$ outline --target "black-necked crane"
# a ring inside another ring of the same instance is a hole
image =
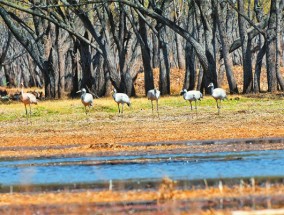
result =
[[[123,93],[117,93],[116,89],[113,89],[113,96],[112,94],[114,101],[117,103],[119,112],[120,113],[124,114],[123,113],[123,107],[125,103],[129,106],[131,106],[130,98],[129,98],[127,94]],[[120,103],[122,106],[122,111],[120,111]]]
[[[30,112],[29,114],[31,118],[31,104],[37,104],[37,101],[36,96],[31,93],[24,93],[24,86],[22,82],[21,84],[21,89],[22,87],[21,91],[20,100],[22,101],[25,106],[27,121],[28,124],[28,113],[27,106],[28,104],[30,108]]]
[[[93,95],[89,93],[87,93],[85,88],[82,88],[82,89],[76,92],[77,93],[81,93],[81,101],[85,108],[85,112],[87,116],[87,107],[86,109],[87,105],[89,107],[89,111],[90,111],[90,107],[93,106]]]
[[[202,100],[200,99],[204,97],[203,96],[201,92],[196,90],[192,90],[188,91],[185,89],[183,89],[180,94],[183,95],[184,100],[186,100],[190,102],[191,110],[193,109],[192,107],[192,103],[194,100],[195,104],[195,108],[197,112],[197,106],[196,101],[198,100]]]
[[[156,105],[158,116],[159,116],[158,101],[160,97],[160,91],[157,89],[151,89],[153,90],[149,90],[147,93],[147,96],[148,100],[151,100],[152,110],[152,114],[153,112],[153,103],[154,99],[156,101]]]
[[[211,95],[215,100],[217,104],[218,112],[218,114],[220,114],[221,102],[222,100],[227,99],[227,96],[225,90],[221,88],[214,88],[214,84],[212,83],[211,82],[208,86],[208,88],[211,88]],[[220,104],[219,105],[218,100],[220,100]]]

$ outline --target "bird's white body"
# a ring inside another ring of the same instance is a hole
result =
[[[26,105],[35,104],[37,104],[37,100],[35,96],[36,95],[34,95],[30,93],[23,93],[23,89],[22,92],[20,96],[21,101]]]
[[[221,88],[216,88],[212,90],[211,89],[211,94],[214,99],[217,100],[223,100],[227,98],[225,90]]]
[[[116,103],[122,104],[126,104],[124,103],[128,104],[129,107],[130,105],[130,99],[126,94],[122,93],[115,93],[114,92],[113,97]]]
[[[148,100],[154,101],[155,99],[157,101],[160,97],[160,91],[156,89],[151,89],[153,90],[149,90],[147,93],[147,96]]]
[[[220,113],[221,103],[219,106],[218,100],[220,100],[220,104],[222,100],[227,99],[226,91],[224,89],[220,88],[214,88],[214,84],[212,83],[210,83],[208,87],[209,88],[211,88],[211,93],[212,97],[216,100],[218,111],[218,113]]]
[[[188,91],[185,89],[181,91],[181,93],[183,96],[184,100],[185,100],[189,101],[191,106],[191,111],[192,109],[192,101],[194,101],[195,103],[195,108],[197,111],[197,107],[196,102],[197,100],[202,100],[200,99],[204,97],[203,96],[201,92],[196,90],[192,90]]]
[[[187,91],[186,89],[183,90],[184,94],[183,92],[183,97],[185,100],[192,101],[200,100],[203,97],[201,92],[196,90]]]
[[[37,100],[35,96],[36,95],[34,95],[30,93],[24,93],[23,84],[22,82],[21,85],[22,87],[21,92],[20,99],[23,103],[25,106],[26,114],[27,118],[27,124],[28,122],[28,113],[27,108],[26,106],[29,105],[30,109],[30,117],[31,115],[31,104],[37,104]]]
[[[122,107],[122,114],[123,112],[123,107],[125,103],[129,106],[131,106],[130,98],[129,98],[127,94],[123,93],[117,93],[117,92],[114,88],[113,91],[113,95],[112,95],[115,102],[116,102],[118,106],[119,112],[120,114],[120,108],[119,106],[121,103]]]
[[[153,112],[153,101],[156,101],[157,107],[157,112],[159,117],[158,105],[158,101],[160,97],[160,91],[157,89],[151,89],[153,90],[149,90],[147,93],[147,96],[148,100],[151,100],[152,110],[152,114]]]
[[[79,93],[81,92],[81,101],[85,108],[86,113],[87,115],[87,111],[86,107],[88,106],[90,111],[90,107],[93,106],[93,95],[89,93],[87,93],[85,88],[83,88],[80,90],[76,92]]]

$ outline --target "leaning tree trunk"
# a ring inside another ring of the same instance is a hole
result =
[[[88,16],[84,11],[78,8],[78,9],[73,10],[80,19],[84,25],[87,30],[91,33],[101,51],[102,56],[104,57],[106,68],[108,70],[110,79],[113,85],[116,89],[119,89],[121,84],[121,77],[118,72],[116,68],[114,57],[112,53],[110,45],[105,37],[99,33],[98,29],[93,25]],[[72,3],[70,4],[73,4],[75,0],[69,0],[67,1]]]
[[[217,2],[217,4],[215,4],[216,10],[216,19],[219,31],[220,38],[222,47],[222,51],[226,73],[227,79],[229,85],[230,91],[233,94],[238,93],[238,89],[237,85],[232,69],[233,66],[231,57],[229,56],[228,45],[229,44],[226,29],[226,23],[227,19],[226,18],[227,4],[224,2],[220,3],[221,5]]]
[[[208,64],[208,68],[204,68],[204,72],[203,79],[205,85],[205,89],[206,93],[210,94],[210,89],[206,87],[211,83],[209,82],[213,82],[215,86],[218,86],[217,80],[216,65],[216,57],[214,51],[214,37],[212,25],[212,21],[211,23],[212,18],[211,1],[205,0],[201,0],[196,2],[199,8],[200,13],[201,17],[201,21],[204,29],[205,49],[205,53],[207,60]]]

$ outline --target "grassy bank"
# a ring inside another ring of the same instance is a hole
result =
[[[39,156],[86,153],[104,150],[134,150],[118,144],[129,142],[135,142],[185,140],[261,137],[275,137],[284,136],[284,125],[283,121],[284,107],[284,100],[282,95],[264,94],[260,96],[229,96],[229,100],[222,102],[221,114],[218,115],[215,101],[210,96],[206,96],[198,105],[197,113],[191,110],[188,102],[184,101],[181,96],[162,97],[159,103],[160,119],[156,112],[152,114],[150,101],[145,98],[131,98],[132,105],[124,108],[124,116],[118,114],[116,103],[110,98],[102,98],[94,100],[94,106],[87,116],[79,99],[70,100],[40,101],[38,105],[32,105],[31,123],[27,124],[26,119],[24,105],[19,102],[0,105],[0,131],[1,135],[0,142],[1,147],[5,147],[0,156],[20,156],[24,155]],[[37,146],[75,145],[76,144],[80,146],[67,149],[26,150],[22,149],[18,151],[16,147]],[[15,147],[13,150],[7,147]]]

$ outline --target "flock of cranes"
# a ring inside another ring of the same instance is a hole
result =
[[[31,104],[37,104],[37,99],[33,94],[29,93],[24,93],[23,84],[21,84],[22,88],[21,90],[21,94],[20,98],[25,106],[27,121],[29,116],[31,116]],[[114,88],[112,96],[114,100],[117,104],[119,113],[123,114],[123,109],[124,103],[131,107],[131,101],[127,94],[122,93],[118,93]],[[217,105],[218,113],[220,115],[221,101],[227,98],[226,93],[224,89],[220,88],[214,88],[214,84],[210,83],[208,87],[211,89],[211,95],[215,100]],[[188,91],[185,89],[183,89],[180,94],[183,95],[184,100],[189,101],[192,111],[192,102],[195,101],[195,109],[197,112],[197,103],[196,105],[197,100],[202,100],[200,99],[204,97],[200,91],[192,90]],[[76,92],[81,94],[81,101],[85,108],[86,116],[89,111],[91,106],[92,108],[94,99],[92,94],[86,92],[85,87],[80,90]],[[160,97],[160,91],[157,89],[152,89],[147,92],[147,98],[151,101],[152,109],[152,113],[154,110],[153,101],[156,101],[156,108],[159,117],[158,101]],[[28,115],[27,105],[29,105],[30,110]],[[120,109],[120,105],[123,107]],[[88,111],[86,110],[88,106]]]

